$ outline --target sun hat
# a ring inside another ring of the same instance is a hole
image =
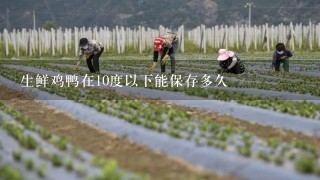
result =
[[[217,59],[218,61],[222,61],[226,60],[230,57],[233,57],[235,53],[233,51],[229,51],[225,49],[221,49],[218,51],[219,55]]]
[[[157,51],[161,51],[163,48],[164,39],[161,37],[157,37],[154,42],[154,49]]]

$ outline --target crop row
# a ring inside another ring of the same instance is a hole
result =
[[[304,94],[309,94],[317,96],[320,96],[320,90],[318,87],[320,84],[320,77],[317,77],[305,75],[282,73],[275,73],[259,71],[258,72],[250,70],[248,74],[244,75],[240,75],[224,74],[226,83],[229,87],[244,88],[254,88],[266,90],[272,90],[290,92]],[[117,71],[126,73],[139,74],[143,74],[143,68],[138,69],[134,67],[127,66],[111,65],[108,63],[104,63],[106,64],[101,65],[101,69],[108,70]],[[211,75],[212,74],[217,75],[214,71],[215,68],[210,69],[202,67],[198,68],[193,67],[183,68],[179,67],[180,70],[186,70],[190,73],[199,73],[203,74],[203,73]],[[235,81],[233,79],[239,80],[246,81],[244,82]],[[265,82],[274,83],[274,85],[267,84]],[[260,74],[269,77],[263,77],[259,76]],[[233,80],[227,80],[232,77]],[[287,79],[281,79],[285,77]],[[138,65],[134,64],[136,66]]]
[[[265,75],[262,76],[258,73],[254,71],[248,70],[252,73],[247,73],[243,75],[224,74],[224,78],[227,80],[232,77],[233,81],[237,80],[241,80],[246,82],[247,84],[246,86],[252,88],[257,88],[262,89],[273,90],[277,89],[290,91],[291,92],[295,92],[303,94],[307,91],[315,95],[319,95],[318,88],[316,87],[320,85],[320,78],[318,77],[304,75],[292,74],[290,78],[286,78],[280,77],[279,78],[279,74],[287,74],[281,73],[276,73],[277,77],[272,75],[276,74],[271,72],[263,73]],[[104,70],[109,70],[122,72],[136,74],[146,74],[146,67],[124,66],[117,65],[113,65],[109,64],[104,64],[100,67]],[[183,71],[196,75],[200,74],[201,75],[207,74],[210,75],[218,75],[217,71],[218,67],[212,66],[214,67],[179,67],[178,70],[183,72]],[[261,86],[266,82],[279,84],[279,87],[269,86]],[[288,85],[291,86],[298,86],[299,90],[291,89],[287,89],[282,86]],[[230,84],[234,87],[239,87],[235,84]],[[253,81],[256,83],[254,84],[248,84]],[[305,88],[310,86],[310,88]]]
[[[296,77],[300,75],[294,75],[290,78],[298,78],[292,80],[282,79],[281,77],[273,76],[269,73],[260,73],[264,75],[268,75],[275,78],[263,77],[259,76],[256,74],[247,74],[244,76],[242,75],[238,76],[230,74],[223,74],[225,83],[230,87],[243,88],[254,88],[266,90],[272,90],[290,92],[304,94],[309,94],[314,95],[320,97],[320,90],[318,87],[320,84],[320,78],[316,77],[312,77],[305,75],[301,75],[300,77]],[[105,65],[102,69],[108,70],[119,71],[134,74],[141,74],[141,70],[136,70],[138,69],[128,67],[124,68],[122,67],[118,68],[115,66]],[[190,68],[191,69],[185,69],[190,73],[199,73],[203,74],[203,73],[211,75],[217,75],[217,73],[210,70]],[[277,73],[277,75],[281,74],[285,75],[285,73]],[[265,84],[268,83],[273,83],[276,85]],[[232,76],[233,80],[229,80]],[[242,80],[241,82],[234,80]]]
[[[17,169],[11,166],[6,164],[2,165],[1,164],[1,155],[0,157],[0,179],[5,180],[21,180],[23,179],[20,171],[18,170],[20,169]]]
[[[261,71],[261,72],[250,71],[250,73],[243,75],[224,74],[225,79],[228,83],[229,87],[244,88],[254,88],[267,90],[271,90],[291,92],[303,94],[312,94],[310,95],[320,96],[320,90],[318,87],[320,84],[320,77],[316,77],[312,76],[295,74],[265,72]],[[135,74],[141,74],[141,69],[132,68],[128,67],[120,67],[117,65],[112,66],[112,65],[107,64],[102,65],[102,69],[109,70],[118,71]],[[200,69],[194,67],[184,68],[179,67],[179,70],[187,70],[188,73],[201,73],[199,74],[217,75],[215,68],[198,68]],[[240,83],[242,82],[231,80],[233,81],[227,80],[232,77],[233,79],[245,81],[245,83]],[[267,82],[277,84],[273,85],[264,84]],[[269,77],[259,76],[261,74]],[[281,79],[285,77],[287,79]]]
[[[242,92],[231,92],[227,90],[208,88],[196,87],[192,88],[182,87],[169,87],[163,88],[155,87],[153,83],[146,88],[156,89],[160,89],[168,91],[179,92],[183,92],[189,95],[198,96],[212,99],[216,99],[226,101],[235,101],[240,104],[251,106],[259,107],[265,109],[270,109],[275,111],[279,111],[283,113],[287,113],[293,115],[300,115],[305,117],[309,117],[316,118],[319,114],[320,105],[305,101],[293,101],[283,100],[279,98],[263,97],[257,95],[253,95]],[[33,66],[50,70],[63,72],[72,74],[73,73],[72,69],[55,66],[44,64],[39,64],[33,63],[35,64],[28,64]],[[144,87],[144,80],[137,80],[136,82],[139,87]],[[83,75],[87,73],[84,71],[79,71],[79,75]],[[261,86],[267,86],[265,82],[265,84],[261,84]],[[235,81],[230,83],[236,83]],[[292,88],[297,88],[293,86]]]
[[[303,94],[309,94],[317,96],[320,96],[320,89],[318,88],[320,81],[320,79],[316,77],[310,77],[305,75],[301,75],[302,79],[297,77],[297,79],[291,80],[286,79],[278,78],[277,77],[273,78],[270,73],[264,73],[269,77],[261,77],[256,74],[248,74],[244,76],[238,76],[230,74],[224,74],[226,83],[229,87],[248,88],[254,88],[266,90],[273,90],[278,91],[291,92]],[[134,74],[140,74],[141,71],[138,71],[135,69],[126,68],[122,67],[118,68],[110,65],[105,65],[104,69],[108,70],[126,72]],[[280,73],[276,75],[282,74],[286,76],[286,73]],[[244,81],[234,81],[238,79]],[[229,80],[230,77],[233,80]],[[267,83],[273,83],[271,85]],[[296,76],[298,75],[293,75]]]
[[[268,71],[256,71],[248,70],[245,76],[228,74],[227,73],[226,77],[232,77],[248,81],[253,81],[253,80],[261,82],[270,82],[287,83],[291,79],[295,81],[291,83],[304,83],[304,86],[313,85],[319,85],[320,81],[320,78],[318,77],[306,75],[291,73],[282,73],[284,72],[276,73]],[[149,61],[137,60],[128,61],[124,61],[120,60],[116,61],[105,61],[105,63],[101,63],[101,69],[111,70],[116,71],[120,71],[138,74],[142,71],[136,71],[139,69],[146,69],[150,63]],[[192,66],[186,65],[186,67],[183,66],[181,67],[177,65],[179,67],[178,70],[186,70],[191,73],[209,74],[216,74],[216,70],[218,66],[208,67],[208,63],[198,66],[193,64]],[[50,62],[60,64],[66,64],[73,65],[75,61],[64,61],[58,60],[60,61],[49,61]],[[258,75],[270,76],[270,78],[265,78]],[[195,60],[196,64],[202,62],[200,61],[196,61]],[[37,61],[37,63],[44,63],[49,62],[41,62]],[[23,61],[19,61],[18,64],[23,63]],[[186,61],[188,62],[192,62],[194,61]],[[14,62],[9,62],[12,63]],[[183,63],[185,62],[180,62]]]
[[[47,171],[47,164],[45,162],[51,162],[53,166],[57,168],[62,167],[66,169],[66,172],[74,172],[80,177],[85,177],[95,179],[103,178],[102,179],[111,177],[115,179],[121,179],[122,173],[119,172],[115,161],[112,160],[108,161],[95,157],[92,158],[91,162],[87,162],[87,160],[82,157],[80,150],[75,147],[71,146],[65,138],[56,136],[41,127],[36,125],[27,117],[21,114],[5,104],[4,102],[0,101],[0,110],[13,117],[15,121],[11,122],[0,119],[0,123],[2,124],[2,128],[7,131],[9,135],[15,138],[19,143],[22,149],[17,149],[11,153],[14,161],[23,163],[26,169],[31,172],[35,172],[39,177],[46,177]],[[37,160],[23,155],[24,149],[35,152],[43,162],[37,167],[36,162]],[[92,166],[101,170],[97,175],[87,174],[85,166]],[[42,141],[48,142],[56,147],[61,152],[54,151],[48,148]],[[36,137],[37,133],[42,139],[42,140]],[[77,163],[81,161],[81,164]]]
[[[242,92],[231,92],[227,90],[220,90],[207,88],[207,89],[201,87],[197,87],[191,88],[182,87],[176,88],[168,87],[166,88],[162,88],[162,90],[171,91],[185,92],[186,94],[208,98],[210,97],[216,99],[227,101],[235,101],[238,103],[247,105],[260,107],[266,109],[271,109],[276,111],[280,111],[284,113],[288,113],[294,115],[299,115],[307,117],[316,117],[319,113],[320,106],[316,104],[310,102],[302,101],[295,101],[283,100],[279,98],[274,98],[262,97],[257,95],[253,95]],[[226,80],[226,84],[235,84],[239,86],[243,87],[252,88],[246,85],[246,83],[241,85],[239,82],[235,82]],[[63,72],[72,73],[72,71],[67,68],[55,67],[51,70],[60,70]],[[281,90],[291,88],[283,83],[282,85],[274,88],[274,90]],[[293,85],[290,87],[293,89],[298,89],[304,92],[308,93],[307,87],[297,87]],[[258,84],[263,88],[272,87],[272,86],[262,83]],[[142,87],[145,81],[137,80],[137,84]],[[147,87],[150,88],[161,89],[155,87],[151,85]],[[249,83],[254,85],[254,82]],[[318,87],[316,91],[320,90]],[[81,72],[84,74],[86,72]]]
[[[318,153],[313,145],[307,144],[301,142],[295,141],[290,144],[284,143],[274,138],[264,140],[242,131],[237,130],[229,126],[222,126],[208,119],[196,119],[186,112],[168,107],[161,107],[148,103],[133,99],[127,96],[121,95],[111,91],[103,91],[92,88],[83,89],[71,87],[72,88],[62,88],[50,85],[46,88],[39,88],[41,89],[56,94],[62,95],[71,100],[82,103],[99,111],[117,117],[121,118],[131,123],[155,130],[161,133],[165,133],[177,138],[182,138],[196,143],[201,146],[214,146],[231,153],[236,152],[241,155],[251,158],[260,159],[268,162],[272,162],[279,165],[283,165],[287,163],[295,165],[297,171],[308,173],[318,173]],[[12,70],[4,70],[2,75],[6,77],[7,74],[15,74],[16,79],[11,76],[7,76],[12,80],[21,78],[23,73]],[[305,167],[313,164],[311,170]],[[302,164],[307,161],[307,164]]]
[[[176,61],[176,65],[179,69],[192,69],[194,68],[200,70],[209,70],[212,72],[216,72],[219,66],[218,62],[213,60],[206,60],[202,59],[200,60],[178,60]],[[119,66],[117,65],[137,67],[137,65],[140,67],[146,67],[150,65],[151,64],[151,60],[122,60],[118,59],[114,60],[110,60],[108,59],[105,64]],[[293,64],[296,63],[301,63],[301,61],[291,61],[290,64],[290,68],[291,70],[304,71],[318,71],[319,69],[319,65],[316,61],[308,62],[307,66],[304,65],[306,64]],[[271,69],[271,61],[263,61],[259,62],[255,61],[244,61],[247,68],[248,70],[252,67],[259,67],[265,69]]]

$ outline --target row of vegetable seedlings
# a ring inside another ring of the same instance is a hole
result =
[[[315,104],[311,102],[303,101],[285,101],[278,98],[274,98],[262,97],[258,95],[252,95],[242,92],[231,92],[227,90],[215,89],[207,89],[199,87],[189,88],[184,87],[176,88],[178,87],[170,88],[172,87],[162,88],[151,86],[146,87],[149,88],[160,89],[168,91],[181,92],[185,92],[186,94],[208,98],[212,98],[227,101],[235,101],[238,103],[247,105],[260,107],[266,109],[271,109],[294,115],[300,115],[305,117],[316,118],[319,116],[319,105]],[[50,65],[34,63],[33,66],[50,70],[63,72],[72,74],[73,72],[71,68],[64,68]],[[144,82],[137,80],[139,87],[144,87]],[[87,72],[81,70],[80,74],[83,75]],[[267,87],[267,85],[263,84],[261,86]],[[245,86],[251,88],[253,86]],[[284,88],[286,86],[280,86]]]
[[[193,118],[185,112],[169,108],[153,106],[152,104],[146,104],[136,100],[132,100],[122,97],[115,93],[108,92],[104,93],[96,93],[97,89],[84,90],[73,88],[64,89],[57,87],[48,86],[45,90],[68,98],[95,108],[100,111],[118,117],[122,118],[132,123],[156,130],[160,132],[165,133],[178,138],[182,138],[190,140],[202,145],[214,146],[233,153],[237,152],[242,155],[251,158],[261,159],[267,162],[271,161],[286,168],[293,165],[298,172],[318,173],[317,150],[311,145],[307,145],[300,142],[294,142],[291,144],[284,143],[273,138],[266,140],[259,138],[247,133],[236,130],[231,127],[225,127],[217,124],[210,120],[199,120]],[[4,75],[12,73],[12,69],[1,75]],[[22,76],[20,72],[16,72],[16,76]]]
[[[79,149],[71,145],[65,138],[54,135],[43,128],[35,124],[27,117],[13,109],[0,100],[0,110],[2,117],[0,120],[2,130],[5,130],[12,138],[3,139],[2,141],[12,141],[6,152],[10,152],[14,161],[23,164],[26,170],[31,174],[36,174],[40,178],[58,178],[79,179],[85,179],[89,178],[94,179],[112,177],[115,179],[121,179],[126,173],[118,168],[115,160],[105,160],[102,158],[94,156]],[[16,147],[12,145],[16,143]]]

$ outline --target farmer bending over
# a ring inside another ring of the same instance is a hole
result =
[[[240,74],[244,72],[245,71],[245,67],[242,61],[237,57],[233,51],[229,51],[225,49],[220,49],[218,53],[219,53],[219,55],[217,59],[220,62],[219,65],[221,69],[218,70],[218,73],[225,72],[229,73]]]
[[[79,59],[76,64],[75,69],[75,71],[77,71],[80,64],[81,64],[83,56],[86,56],[87,65],[91,73],[98,73],[98,75],[100,71],[99,68],[99,58],[101,55],[104,49],[104,46],[99,42],[95,40],[89,40],[86,38],[81,38],[79,44],[81,50],[80,51]]]
[[[273,54],[272,67],[272,71],[280,71],[280,64],[283,63],[283,68],[285,72],[289,72],[289,57],[292,57],[292,52],[290,50],[286,49],[284,44],[282,43],[278,43],[276,46],[276,52],[275,50]]]
[[[161,73],[165,73],[165,63],[167,59],[168,56],[170,56],[171,66],[171,74],[174,74],[175,72],[175,53],[178,47],[178,39],[176,34],[174,33],[168,32],[163,35],[156,38],[154,42],[154,48],[153,63],[150,69],[148,70],[152,72],[158,65],[158,62],[157,64],[159,53],[160,55],[161,69]]]

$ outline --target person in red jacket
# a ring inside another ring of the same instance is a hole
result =
[[[178,48],[178,39],[176,34],[174,33],[168,32],[163,35],[156,38],[154,42],[154,46],[153,63],[150,69],[149,70],[151,73],[158,65],[158,58],[160,54],[161,72],[161,73],[165,73],[165,63],[167,59],[168,55],[170,57],[171,65],[171,74],[174,74],[175,72],[175,53]]]

